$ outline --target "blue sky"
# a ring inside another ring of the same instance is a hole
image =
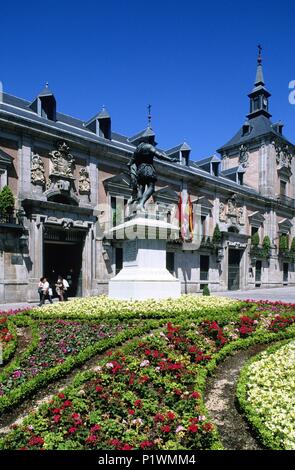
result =
[[[49,1],[7,2],[1,4],[1,25],[0,29],[1,47],[0,79],[6,92],[31,100],[43,87],[47,80],[57,99],[58,111],[87,120],[105,104],[111,115],[113,129],[128,136],[133,135],[146,126],[146,105],[152,103],[152,123],[160,147],[166,149],[186,140],[192,147],[192,158],[197,159],[210,155],[231,138],[244,121],[249,107],[247,95],[252,88],[256,69],[257,44],[262,43],[265,82],[271,94],[270,107],[274,122],[280,119],[285,123],[284,132],[295,143],[295,106],[288,102],[288,83],[295,79],[294,32],[295,2],[281,0],[277,2],[241,1],[203,2],[187,0],[145,0],[71,1]]]

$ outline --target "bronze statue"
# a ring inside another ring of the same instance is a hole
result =
[[[138,203],[138,208],[144,211],[145,204],[155,191],[155,183],[157,179],[156,171],[154,165],[154,157],[171,162],[178,161],[178,158],[170,158],[166,153],[159,151],[155,148],[155,138],[153,132],[151,131],[142,136],[136,149],[128,164],[130,172],[130,186],[132,190],[132,195],[128,202],[130,204],[136,202]]]

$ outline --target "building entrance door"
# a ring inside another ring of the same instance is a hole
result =
[[[239,250],[233,249],[229,249],[228,258],[228,289],[231,290],[235,290],[239,289],[240,285],[240,267],[241,251]]]
[[[59,275],[63,276],[68,282],[70,286],[67,292],[67,296],[70,297],[82,296],[82,254],[84,242],[84,239],[80,237],[70,237],[69,234],[60,231],[56,231],[53,238],[52,233],[45,233],[43,255],[43,274],[47,277],[50,284],[53,289],[53,295],[56,297],[55,284]],[[76,238],[76,240],[66,240],[70,238]]]

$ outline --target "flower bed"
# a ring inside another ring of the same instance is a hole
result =
[[[214,428],[205,416],[200,400],[201,396],[195,387],[199,364],[208,362],[212,348],[198,338],[198,333],[195,327],[189,328],[174,327],[170,322],[165,330],[139,340],[117,352],[111,353],[100,363],[96,373],[88,375],[88,381],[81,375],[80,390],[76,385],[55,397],[49,405],[44,405],[38,413],[28,418],[24,424],[12,431],[4,440],[2,444],[3,448],[32,449],[113,449],[117,450],[146,449],[194,449],[211,448],[216,438]]]
[[[241,374],[237,390],[237,396],[241,407],[250,422],[262,440],[265,446],[275,449],[282,449],[295,450],[295,417],[294,413],[295,407],[294,382],[295,372],[295,341],[292,341],[281,347],[276,346],[271,348],[250,361],[243,370]]]
[[[15,405],[40,388],[68,372],[76,366],[83,363],[94,355],[127,340],[138,334],[142,334],[157,325],[155,321],[147,322],[143,325],[138,322],[126,323],[123,326],[119,323],[100,325],[90,322],[69,322],[57,320],[41,324],[41,330],[38,329],[38,322],[29,319],[28,322],[32,327],[33,338],[31,343],[20,359],[14,360],[0,375],[1,392],[0,401],[0,412]]]
[[[99,362],[95,372],[90,372],[77,375],[72,385],[50,403],[42,406],[34,415],[30,415],[24,422],[9,433],[1,442],[0,447],[6,449],[112,449],[120,450],[137,449],[197,449],[220,448],[216,431],[206,416],[203,401],[206,376],[214,370],[218,362],[236,349],[246,348],[255,343],[262,343],[295,336],[295,325],[281,324],[275,333],[270,327],[274,317],[273,313],[266,316],[254,312],[252,317],[246,316],[243,310],[243,315],[234,322],[230,313],[228,321],[205,320],[196,321],[181,319],[176,323],[168,322],[164,330],[158,330],[148,336],[124,346],[121,351],[107,352],[108,356]]]
[[[0,354],[0,366],[4,364],[10,360],[14,353],[16,349],[17,345],[17,339],[16,330],[14,325],[12,321],[8,320],[8,317],[0,317],[0,343],[2,358]]]
[[[110,337],[124,329],[120,324],[112,328],[107,324],[101,324],[60,320],[47,323],[41,323],[39,326],[39,343],[33,354],[26,357],[19,363],[17,368],[1,375],[0,392],[0,396],[7,394],[13,389],[26,382],[39,374],[44,370],[63,363],[67,357],[71,356],[76,354],[87,346],[95,343],[103,338]]]
[[[220,297],[207,297],[192,295],[186,295],[182,296],[178,299],[135,301],[124,301],[114,300],[102,295],[98,297],[90,297],[52,305],[47,305],[41,308],[32,310],[29,314],[34,318],[84,318],[93,318],[97,319],[114,318],[126,319],[131,318],[171,318],[181,316],[190,317],[194,317],[202,315],[210,316],[223,315],[228,318],[230,314],[236,315],[240,308],[241,302],[232,299]]]

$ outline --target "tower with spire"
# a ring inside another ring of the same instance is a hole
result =
[[[224,145],[218,149],[222,159],[222,167],[221,176],[230,177],[235,181],[240,180],[234,175],[243,173],[240,183],[253,188],[264,196],[273,198],[280,194],[280,182],[282,178],[286,184],[287,192],[286,196],[293,196],[294,185],[291,181],[293,163],[290,155],[295,153],[295,146],[288,141],[282,132],[283,126],[282,122],[272,123],[269,108],[269,99],[271,95],[265,85],[262,62],[262,49],[259,44],[258,49],[257,66],[254,87],[248,95],[250,102],[250,109],[246,120],[235,135]]]
[[[252,119],[258,116],[262,115],[268,118],[272,117],[268,110],[268,100],[271,95],[265,87],[264,79],[263,75],[262,58],[261,51],[263,50],[259,44],[258,48],[257,69],[254,87],[250,94],[248,95],[250,99],[250,113],[247,115],[248,119]]]

